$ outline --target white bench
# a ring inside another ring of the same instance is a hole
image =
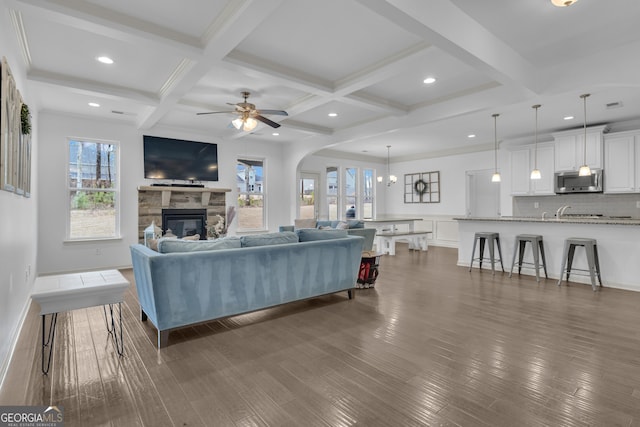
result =
[[[120,357],[124,354],[121,304],[124,298],[124,294],[129,285],[128,281],[118,270],[105,270],[88,272],[43,276],[36,279],[31,298],[40,305],[40,312],[42,319],[42,344],[41,348],[42,356],[42,372],[46,375],[50,369],[58,313],[95,306],[103,306],[107,331],[114,339],[117,353]],[[113,304],[118,304],[118,321],[114,316]],[[51,315],[48,331],[46,327],[46,320],[47,315]],[[107,306],[109,306],[110,319],[107,319]],[[45,352],[47,346],[49,351],[47,359]]]
[[[395,255],[395,245],[396,241],[409,241],[409,250],[417,250],[428,251],[428,235],[433,233],[429,231],[412,231],[400,232],[381,232],[376,235],[378,251],[390,255]]]

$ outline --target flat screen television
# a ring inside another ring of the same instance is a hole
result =
[[[218,181],[218,167],[217,144],[143,135],[144,155],[144,178],[151,179],[197,181]]]

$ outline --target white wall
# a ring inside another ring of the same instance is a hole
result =
[[[248,156],[265,159],[267,203],[267,225],[269,230],[277,230],[278,225],[286,223],[287,215],[286,197],[283,193],[284,180],[282,147],[268,144],[235,140],[227,141],[201,134],[163,128],[154,128],[147,131],[141,131],[131,124],[78,117],[44,111],[40,116],[39,128],[42,136],[39,168],[40,172],[38,258],[38,270],[39,274],[130,266],[129,245],[138,242],[137,188],[142,185],[149,185],[153,181],[143,179],[143,158],[142,135],[147,134],[175,138],[217,143],[219,159],[219,181],[206,186],[233,189],[226,197],[227,205],[237,201],[235,162],[238,156]],[[68,201],[68,193],[66,177],[66,154],[68,137],[73,137],[119,141],[120,150],[121,239],[114,240],[79,242],[65,242],[66,213]],[[235,221],[230,231],[235,232]]]
[[[31,102],[30,94],[26,87],[26,74],[23,64],[22,58],[9,42],[15,40],[7,8],[1,8],[0,17],[0,56],[6,57],[24,102],[32,109],[32,177],[31,198],[26,198],[15,194],[0,190],[0,364],[0,383],[3,379],[25,315],[29,305],[31,291],[35,278],[37,225],[36,217],[38,188],[36,180],[37,174],[38,143],[37,116],[35,105]]]
[[[466,204],[465,183],[465,172],[472,170],[494,169],[494,158],[492,150],[466,154],[461,154],[437,158],[423,159],[392,163],[391,168],[392,172],[398,176],[398,183],[390,187],[385,208],[386,214],[401,215],[437,215],[464,216]],[[441,188],[440,203],[404,203],[404,188],[402,184],[405,174],[409,174],[430,171],[440,171]],[[511,205],[511,198],[502,196],[500,202]],[[499,169],[504,170],[509,168],[502,167]]]

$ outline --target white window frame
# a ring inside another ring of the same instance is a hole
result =
[[[120,153],[121,151],[120,142],[116,141],[93,138],[75,137],[67,137],[65,148],[66,153],[65,172],[65,211],[66,209],[65,242],[99,241],[108,240],[121,239],[121,192],[120,188],[121,184],[121,176]],[[69,146],[72,141],[79,142],[85,142],[99,144],[108,144],[116,147],[116,155],[115,164],[116,170],[115,174],[117,178],[115,187],[108,189],[85,188],[71,187],[69,177],[70,165]],[[114,235],[110,236],[97,236],[71,237],[71,206],[69,198],[70,192],[79,189],[95,192],[95,191],[110,192],[114,192],[115,226]]]

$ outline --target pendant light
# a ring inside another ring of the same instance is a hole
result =
[[[390,145],[387,145],[387,181],[386,186],[390,186],[398,181],[396,176],[391,174],[390,171]],[[383,177],[378,175],[377,180],[377,181],[381,183],[383,181]]]
[[[501,177],[497,167],[497,150],[498,146],[497,137],[497,117],[500,115],[496,113],[491,116],[494,118],[494,173],[492,176],[492,182],[501,182]]]
[[[583,99],[584,109],[584,137],[583,144],[584,142],[583,151],[583,165],[579,169],[579,176],[591,176],[591,170],[587,163],[587,158],[586,154],[587,146],[587,130],[586,125],[587,121],[586,114],[586,100],[591,94],[584,94],[579,97]]]
[[[537,166],[537,159],[538,137],[537,133],[538,125],[538,110],[541,106],[540,104],[536,104],[531,107],[535,109],[535,123],[534,138],[535,142],[534,155],[534,167],[530,175],[530,180],[541,180],[541,173]]]

